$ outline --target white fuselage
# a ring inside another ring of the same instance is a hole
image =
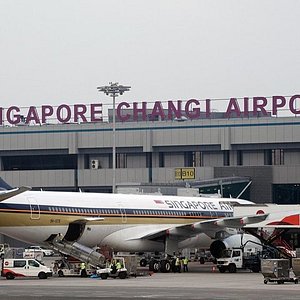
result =
[[[170,229],[182,224],[192,224],[201,221],[232,216],[233,211],[230,203],[235,202],[246,204],[251,202],[237,199],[165,196],[149,195],[135,195],[61,192],[28,191],[0,202],[0,232],[16,239],[35,244],[42,244],[53,235],[62,234],[67,240],[73,240],[88,246],[106,245],[120,251],[163,251],[165,242],[158,238],[147,239],[146,237],[160,231]],[[206,234],[200,234],[179,241],[179,248],[201,246],[208,247],[211,240]]]

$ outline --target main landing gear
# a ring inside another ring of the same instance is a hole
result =
[[[167,273],[171,271],[171,264],[170,260],[166,259],[160,260],[155,259],[151,259],[149,262],[149,271],[156,272],[154,273],[161,271],[159,272],[166,273]]]

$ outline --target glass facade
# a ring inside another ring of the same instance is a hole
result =
[[[273,184],[273,202],[277,204],[300,204],[300,184]]]
[[[24,156],[2,156],[2,165],[4,171],[23,170],[48,170],[71,169],[77,169],[77,155],[28,155]]]

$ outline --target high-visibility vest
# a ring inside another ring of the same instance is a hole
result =
[[[175,265],[178,266],[180,265],[180,259],[178,258],[176,258]]]
[[[119,262],[116,263],[116,268],[119,269],[123,268],[122,267],[121,263]]]
[[[85,263],[81,263],[80,266],[81,270],[85,269],[86,267]]]
[[[183,264],[186,265],[188,264],[188,259],[186,257],[183,261]]]

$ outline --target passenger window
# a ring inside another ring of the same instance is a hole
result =
[[[39,267],[39,263],[33,260],[29,260],[28,262],[29,266],[35,267]]]
[[[22,268],[20,267],[25,267],[26,263],[26,260],[22,260],[20,261],[14,261],[14,267],[15,267],[18,268],[16,267]]]

